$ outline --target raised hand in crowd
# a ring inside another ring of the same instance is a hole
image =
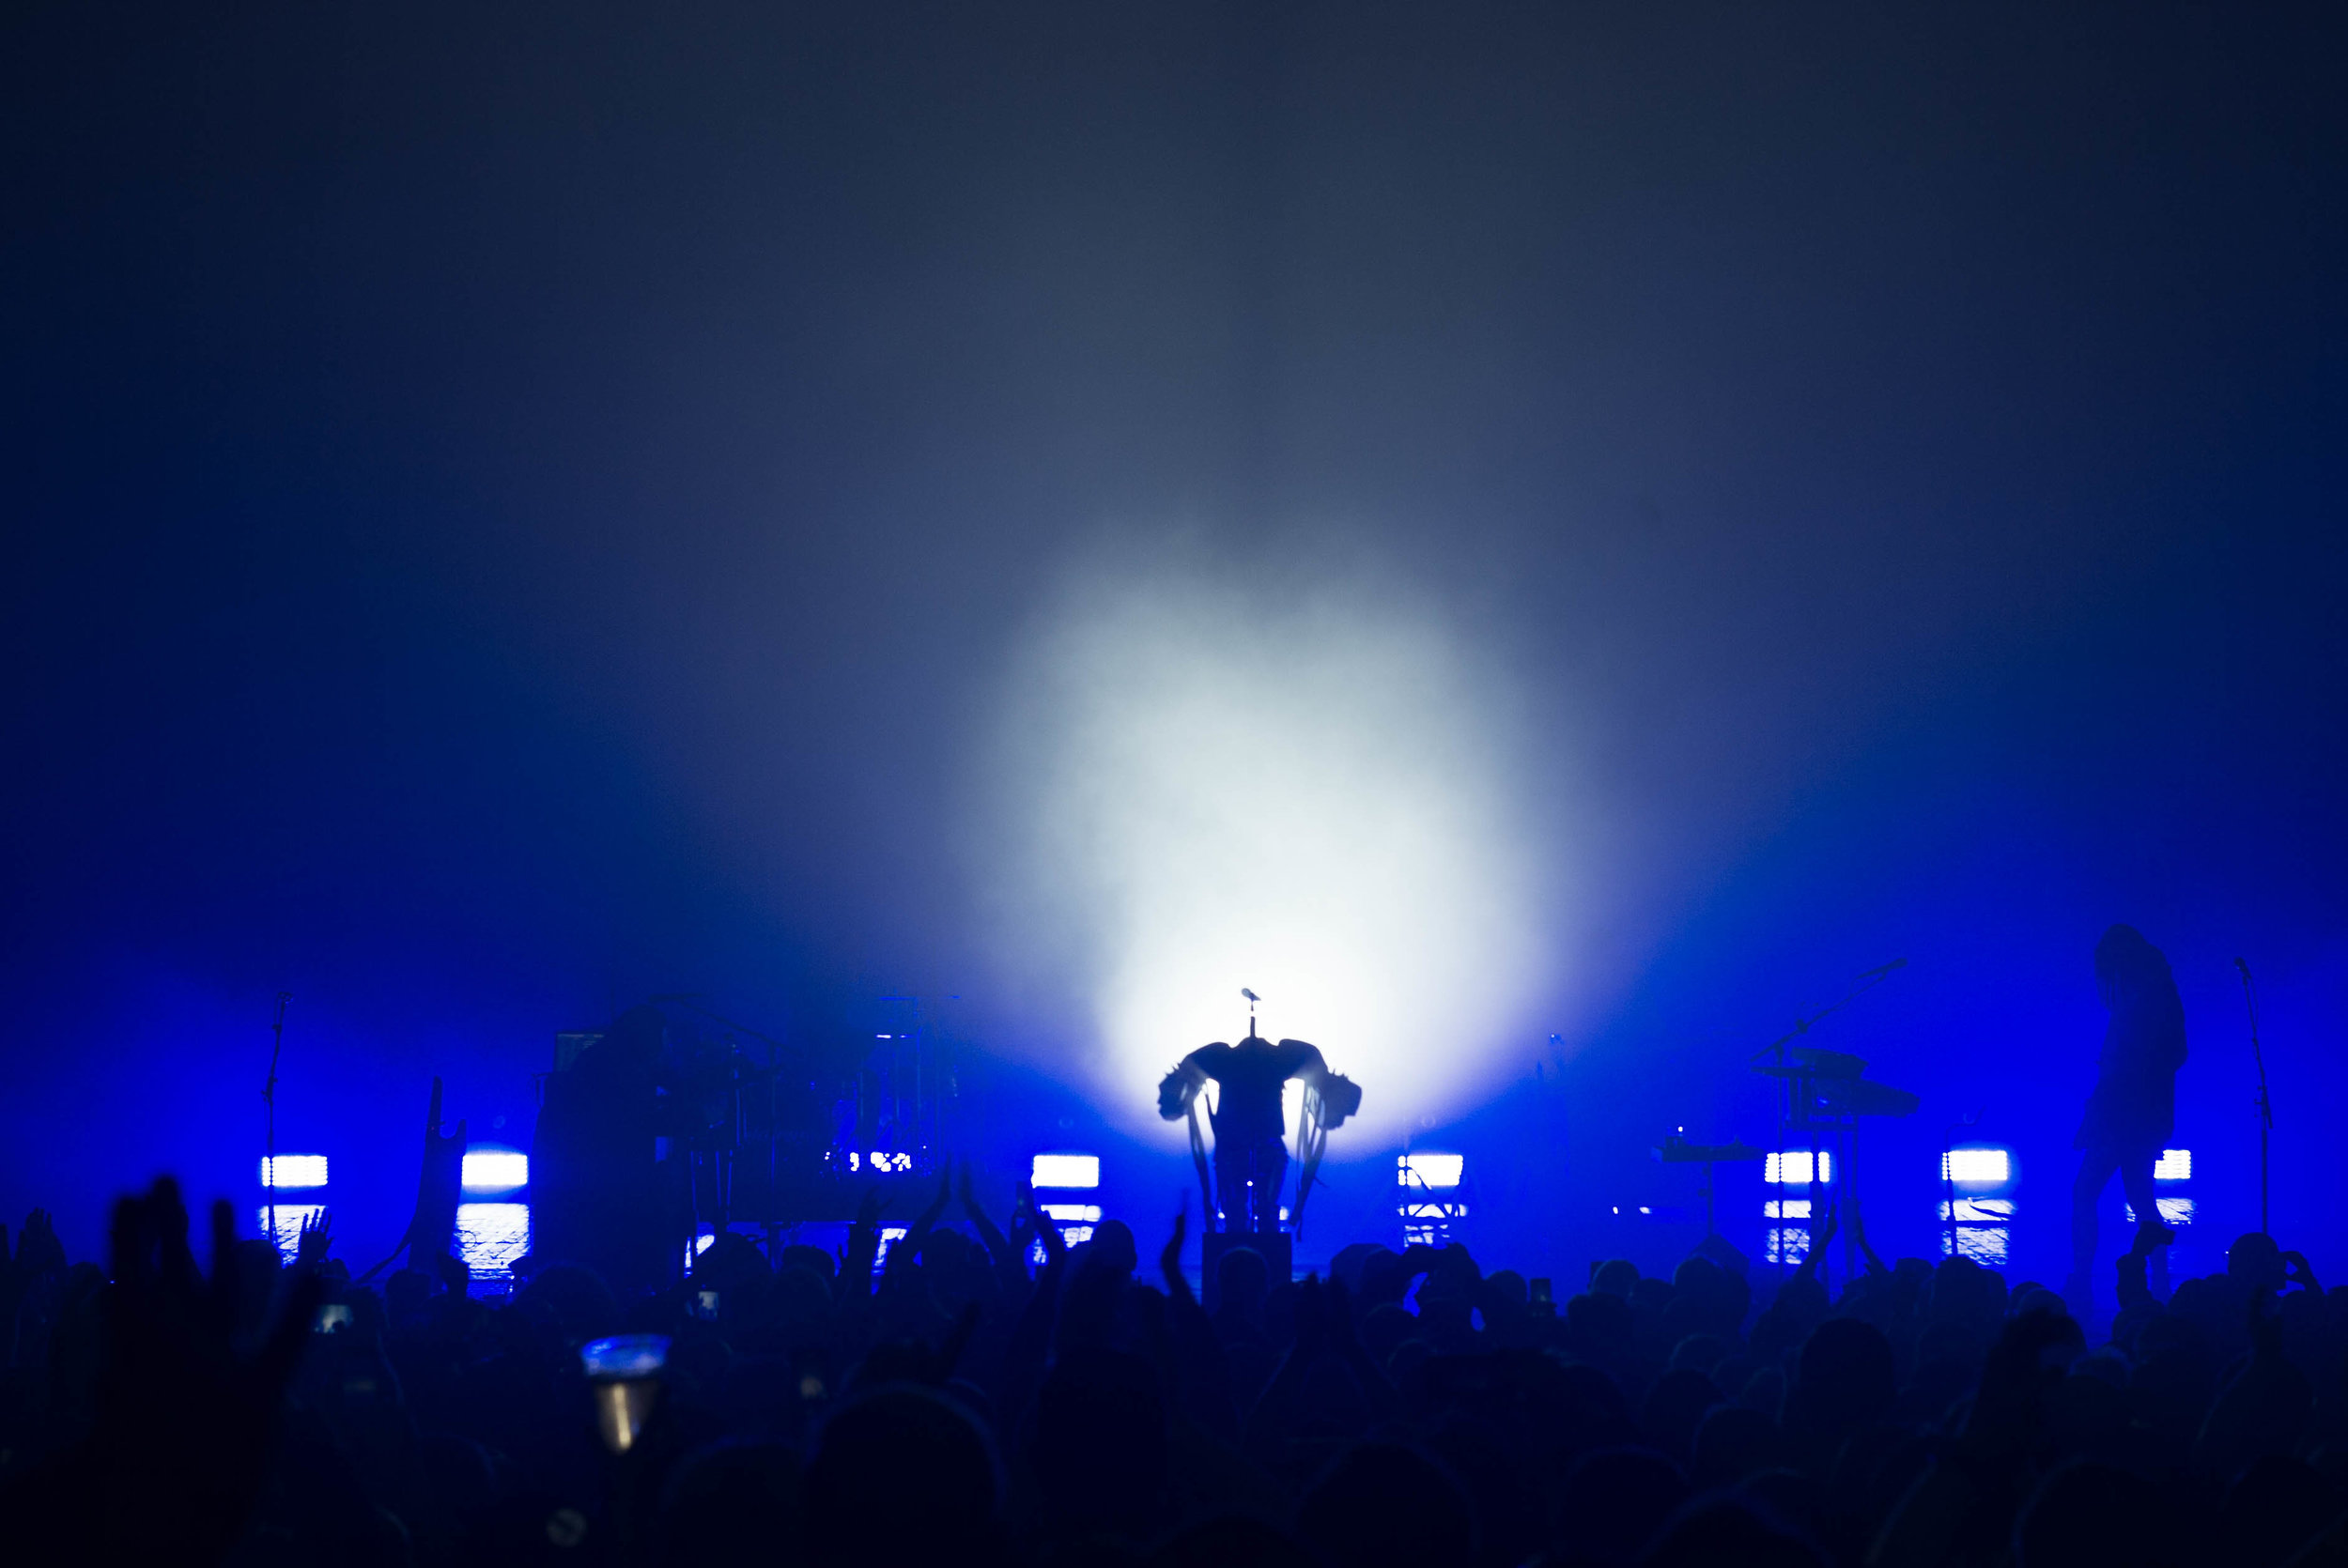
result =
[[[314,1268],[323,1266],[332,1246],[332,1218],[330,1212],[321,1207],[313,1215],[304,1218],[301,1225],[296,1256],[297,1267]]]
[[[103,1350],[94,1428],[84,1441],[27,1479],[41,1500],[39,1515],[54,1531],[26,1561],[219,1561],[240,1534],[265,1479],[267,1454],[322,1290],[314,1275],[299,1271],[257,1345],[239,1343],[239,1303],[253,1290],[251,1253],[239,1252],[226,1202],[211,1207],[211,1276],[202,1274],[188,1245],[188,1218],[176,1183],[163,1177],[146,1194],[121,1199],[114,1209],[110,1286],[104,1297]]]

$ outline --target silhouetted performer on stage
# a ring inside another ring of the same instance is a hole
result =
[[[2165,1237],[2170,1230],[2159,1219],[2152,1169],[2174,1127],[2174,1076],[2187,1056],[2182,1004],[2166,957],[2132,927],[2115,924],[2105,932],[2094,952],[2098,989],[2110,1016],[2098,1065],[2098,1078],[2074,1145],[2084,1152],[2074,1191],[2072,1294],[2083,1303],[2091,1289],[2097,1238],[2096,1206],[2115,1168],[2140,1227]]]
[[[1288,1162],[1282,1088],[1290,1079],[1302,1079],[1320,1099],[1321,1130],[1336,1128],[1359,1108],[1361,1090],[1349,1080],[1329,1070],[1319,1048],[1299,1039],[1269,1041],[1252,1034],[1236,1046],[1219,1040],[1191,1053],[1162,1081],[1159,1091],[1160,1114],[1167,1121],[1183,1118],[1206,1083],[1218,1084],[1218,1096],[1211,1110],[1217,1206],[1228,1225],[1256,1233],[1276,1232],[1279,1227],[1279,1195]]]

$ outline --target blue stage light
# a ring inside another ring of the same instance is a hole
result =
[[[265,1188],[274,1187],[278,1191],[315,1189],[328,1186],[328,1158],[321,1154],[283,1154],[275,1157],[273,1161],[265,1156],[258,1161],[259,1184]],[[276,1179],[271,1181],[272,1167]]]
[[[1970,1146],[1944,1151],[1941,1174],[1943,1180],[1970,1185],[2002,1185],[2012,1180],[2010,1153],[2006,1148],[1992,1146]]]
[[[1459,1186],[1463,1176],[1464,1157],[1456,1153],[1416,1152],[1398,1156],[1398,1185],[1412,1189],[1448,1190]]]
[[[1074,1153],[1035,1154],[1031,1163],[1030,1184],[1037,1189],[1070,1190],[1089,1190],[1099,1186],[1100,1161],[1097,1155]]]

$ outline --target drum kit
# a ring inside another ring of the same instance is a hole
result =
[[[1718,1145],[1693,1144],[1676,1132],[1654,1149],[1655,1158],[1665,1163],[1700,1164],[1707,1234],[1717,1234],[1713,1172],[1719,1163],[1769,1160],[1771,1230],[1783,1237],[1786,1221],[1799,1217],[1815,1237],[1816,1221],[1828,1213],[1827,1188],[1848,1191],[1855,1176],[1860,1128],[1866,1117],[1907,1117],[1922,1103],[1916,1094],[1863,1076],[1868,1063],[1857,1055],[1799,1043],[1816,1023],[1843,1007],[1905,964],[1901,959],[1858,976],[1851,992],[1753,1054],[1749,1069],[1779,1084],[1778,1133],[1773,1148],[1757,1147],[1738,1140]],[[1788,1188],[1806,1180],[1809,1191],[1804,1203],[1787,1198]],[[1782,1248],[1771,1247],[1772,1260],[1779,1260]]]

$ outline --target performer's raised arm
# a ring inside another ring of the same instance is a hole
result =
[[[1293,1058],[1287,1077],[1300,1079],[1321,1099],[1322,1127],[1334,1130],[1359,1110],[1362,1090],[1348,1078],[1330,1070],[1318,1047],[1302,1040],[1283,1039],[1279,1046]]]
[[[1216,1051],[1228,1052],[1230,1048],[1225,1042],[1216,1042],[1193,1052],[1175,1067],[1161,1082],[1158,1092],[1158,1107],[1162,1118],[1171,1121],[1182,1118],[1189,1110],[1197,1095],[1212,1076],[1205,1064]]]

